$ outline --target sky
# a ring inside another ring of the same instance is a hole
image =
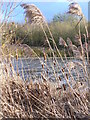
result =
[[[48,22],[50,22],[53,18],[54,15],[57,14],[61,13],[62,14],[67,12],[68,10],[68,8],[69,2],[31,2],[28,4],[35,4],[41,11],[45,17]],[[21,6],[18,6],[14,11],[12,15],[10,16],[10,20],[16,22],[20,23],[24,23],[25,22],[24,18],[25,18],[23,7],[22,9]],[[88,21],[88,2],[79,2],[80,5],[84,14],[84,15]]]

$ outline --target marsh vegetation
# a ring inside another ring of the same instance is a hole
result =
[[[51,119],[49,118],[58,119],[69,119],[73,120],[84,119],[90,120],[90,93],[89,95],[90,89],[90,77],[89,73],[90,69],[90,40],[89,31],[87,26],[87,22],[78,3],[73,2],[69,4],[69,9],[68,14],[74,14],[72,15],[60,15],[54,17],[52,23],[47,23],[44,16],[41,12],[35,5],[31,4],[21,4],[21,6],[25,11],[26,18],[25,20],[25,24],[22,25],[14,23],[6,22],[10,16],[9,14],[16,8],[15,3],[7,3],[6,8],[6,13],[4,19],[0,24],[0,38],[1,42],[0,51],[0,107],[0,118],[10,118],[31,119],[29,118],[36,119]],[[5,3],[1,3],[1,9]],[[10,8],[8,15],[7,13],[7,9]],[[68,57],[73,57],[72,59],[68,59]],[[78,23],[78,19],[80,20]]]

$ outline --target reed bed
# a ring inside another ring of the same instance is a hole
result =
[[[1,83],[1,85],[0,89],[2,90],[1,93],[1,103],[0,101],[1,107],[1,111],[0,113],[3,118],[22,118],[27,119],[31,118],[35,119],[40,118],[48,118],[46,119],[53,118],[63,118],[78,119],[82,119],[86,118],[89,119],[89,117],[86,117],[89,115],[90,109],[89,107],[90,103],[90,98],[88,88],[86,91],[86,86],[80,86],[80,84],[77,91],[77,87],[75,88],[74,89],[74,93],[69,89],[66,90],[65,87],[60,87],[62,88],[54,87],[56,86],[51,84],[53,83],[47,82],[40,82],[35,83],[25,82],[20,79],[16,80],[13,78],[8,78],[8,80],[3,83]]]
[[[64,39],[60,37],[59,42],[59,44],[66,48],[66,49],[69,55],[71,50],[72,51],[72,55],[80,61],[75,62],[71,61],[69,62],[66,54],[64,54],[65,56],[65,61],[63,58],[56,44],[53,36],[43,15],[39,9],[34,5],[22,4],[21,6],[25,9],[26,17],[28,18],[28,22],[30,22],[34,25],[40,26],[43,32],[50,50],[53,57],[52,60],[48,66],[47,62],[49,59],[48,55],[46,54],[44,50],[43,51],[43,59],[41,59],[31,47],[25,44],[25,49],[29,51],[29,50],[33,52],[40,62],[42,68],[41,75],[40,79],[36,80],[36,75],[34,75],[34,80],[33,82],[32,77],[28,77],[27,81],[26,79],[25,81],[23,69],[22,68],[22,76],[20,76],[19,72],[18,63],[16,65],[16,72],[12,63],[13,58],[18,62],[18,49],[16,46],[15,51],[15,59],[14,57],[10,51],[8,47],[10,36],[14,33],[15,35],[15,31],[11,33],[4,45],[0,48],[1,61],[0,72],[1,73],[0,80],[0,118],[7,119],[5,118],[27,119],[31,119],[29,118],[36,119],[66,119],[77,120],[81,119],[81,120],[85,119],[89,120],[90,118],[90,93],[89,95],[90,89],[89,82],[90,78],[89,73],[89,58],[88,54],[89,50],[88,39],[88,33],[86,24],[85,23],[86,34],[84,34],[85,40],[85,44],[84,48],[81,40],[80,23],[80,22],[76,25],[78,26],[79,24],[79,34],[75,36],[76,43],[77,42],[78,42],[80,46],[80,50],[76,47],[68,37],[66,41],[66,43]],[[69,7],[69,12],[67,13],[75,14],[82,17],[82,20],[84,20],[84,17],[80,7],[77,3],[72,3]],[[56,56],[55,51],[56,51],[62,62],[64,66],[60,66],[60,65]],[[55,78],[54,82],[50,79],[48,75],[50,72],[53,74],[53,78]],[[77,78],[78,79],[74,80],[74,75],[72,74],[72,70],[76,75],[77,73]],[[49,39],[45,30],[46,29],[47,29],[49,34],[50,34],[50,38]],[[0,28],[3,34],[3,32],[1,28],[4,28],[3,27],[4,22]],[[53,49],[50,42],[50,41],[51,40],[53,44]],[[23,68],[23,64],[21,60],[22,67]],[[82,75],[81,73],[79,70],[82,70]],[[83,80],[79,78],[82,76]],[[63,78],[65,81],[65,83],[64,83]],[[62,80],[61,76],[63,76]]]

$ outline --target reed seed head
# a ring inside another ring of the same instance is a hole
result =
[[[73,14],[80,16],[84,16],[83,15],[81,8],[79,4],[75,2],[74,2],[70,4],[69,5],[69,9],[68,13]]]
[[[22,4],[21,7],[23,7],[25,10],[26,18],[28,18],[28,22],[30,22],[32,24],[37,24],[35,25],[43,24],[45,21],[45,19],[43,15],[39,9],[33,4]]]
[[[61,36],[59,39],[59,45],[63,45],[63,46],[67,47],[67,45],[63,38]]]
[[[72,46],[72,42],[69,37],[68,39],[67,37],[67,42],[68,46]]]

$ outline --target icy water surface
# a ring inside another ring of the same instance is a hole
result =
[[[12,63],[16,72],[18,71],[19,75],[25,80],[30,80],[28,79],[37,80],[41,80],[42,78],[42,76],[46,78],[48,80],[54,81],[61,78],[62,81],[65,82],[65,76],[68,77],[69,80],[73,79],[76,80],[80,80],[85,81],[87,78],[87,76],[84,69],[82,65],[82,61],[74,59],[72,59],[64,60],[64,64],[59,57],[58,59],[57,57],[57,62],[56,62],[51,58],[49,58],[46,62],[42,59],[44,58],[40,58],[40,60],[37,58],[30,58],[26,59],[22,58],[19,58],[18,61],[15,59],[12,60]],[[58,61],[58,65],[57,63]]]

